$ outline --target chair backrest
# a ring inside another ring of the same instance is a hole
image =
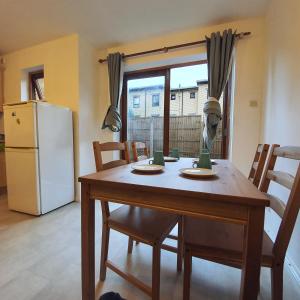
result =
[[[274,245],[273,252],[276,260],[283,260],[285,256],[288,246],[296,221],[300,206],[300,163],[298,166],[297,172],[295,177],[288,173],[280,171],[274,170],[275,162],[276,164],[277,157],[289,158],[288,159],[300,160],[300,147],[294,147],[290,146],[282,147],[278,145],[273,145],[271,149],[259,189],[263,192],[267,193],[271,180],[281,185],[290,190],[289,198],[286,204],[278,198],[270,195],[270,206],[282,219]]]
[[[100,144],[98,141],[94,141],[93,144],[95,163],[97,172],[104,170],[109,169],[120,166],[130,163],[129,155],[128,146],[127,142],[122,143],[116,142],[109,142]],[[107,163],[103,163],[102,154],[102,152],[111,151],[124,151],[125,160],[122,159],[116,160],[111,161]],[[110,214],[108,202],[104,201],[101,201],[102,219],[103,223],[106,222]]]
[[[148,149],[145,143],[141,142],[132,142],[133,160],[136,162],[142,160],[147,159],[149,154],[148,153]]]
[[[129,155],[128,146],[127,142],[122,143],[118,142],[109,142],[100,144],[98,141],[94,141],[93,144],[94,153],[96,168],[97,172],[127,164],[130,162]],[[107,163],[103,163],[102,154],[102,152],[106,152],[107,151],[124,151],[125,156],[125,159],[114,160]]]
[[[269,149],[269,144],[258,144],[250,171],[248,178],[250,180],[252,180],[253,184],[257,187],[258,187],[260,182],[263,171],[265,164],[265,163]]]

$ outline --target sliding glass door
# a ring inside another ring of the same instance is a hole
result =
[[[208,86],[207,77],[207,66],[205,61],[194,65],[176,66],[147,71],[133,72],[125,74],[122,101],[122,119],[123,123],[122,136],[122,140],[145,142],[152,156],[155,151],[162,150],[166,156],[172,148],[178,148],[182,157],[197,157],[202,147],[202,136],[204,123],[203,114],[203,107],[204,103],[207,99],[207,90]],[[223,119],[218,128],[215,143],[211,155],[214,158],[227,158],[227,146],[228,132],[227,127],[228,121],[227,110],[227,97],[222,96],[220,100],[222,108],[226,108],[223,113]],[[229,96],[226,91],[225,95]]]
[[[207,64],[198,64],[196,65],[172,68],[170,70],[170,113],[169,146],[170,149],[175,148],[179,149],[182,157],[196,157],[199,155],[203,140],[202,136],[204,123],[203,108],[205,101],[207,101],[208,83]],[[211,153],[213,158],[222,158],[222,126],[222,122],[221,121],[218,127],[216,139]],[[223,107],[223,95],[220,100],[221,107]]]
[[[124,90],[126,101],[126,108],[123,106],[123,132],[122,137],[129,142],[136,141],[141,141],[147,144],[151,157],[155,151],[160,151],[164,150],[164,142],[167,138],[164,136],[165,128],[165,103],[167,75],[167,71],[162,71],[158,72],[145,72],[137,74],[132,74],[125,79]]]

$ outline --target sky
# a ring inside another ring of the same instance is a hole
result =
[[[202,64],[200,65],[196,65],[171,69],[171,88],[181,88],[193,86],[196,86],[196,80],[207,80],[207,64]],[[141,79],[132,80],[128,81],[128,89],[132,88],[148,86],[157,85],[164,85],[164,78],[165,77],[161,76],[156,77]]]

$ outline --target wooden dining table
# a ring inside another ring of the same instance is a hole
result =
[[[132,168],[132,164],[122,166],[78,178],[81,183],[81,218],[82,256],[82,300],[95,300],[95,199],[155,209],[181,215],[212,219],[218,221],[227,222],[244,225],[245,230],[244,249],[240,294],[240,299],[255,300],[258,296],[264,222],[265,207],[269,206],[269,201],[229,160],[217,160],[213,168],[218,174],[214,177],[203,179],[186,177],[180,174],[180,169],[192,167],[192,158],[181,158],[176,162],[167,162],[163,172],[155,174],[146,174],[136,173]]]

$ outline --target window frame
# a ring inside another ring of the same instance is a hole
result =
[[[29,75],[29,96],[31,100],[39,100],[39,101],[44,99],[42,93],[39,86],[37,82],[38,79],[44,79],[44,70],[42,69],[37,71],[31,72],[27,75]],[[36,99],[36,98],[36,93],[38,97],[38,99]]]
[[[196,92],[190,92],[190,99],[196,99]],[[194,95],[195,96],[191,97],[192,93]]]
[[[164,109],[164,118],[163,149],[164,155],[169,155],[169,134],[170,112],[171,91],[170,88],[170,73],[171,69],[176,68],[195,65],[202,64],[207,64],[207,60],[201,60],[192,62],[170,65],[153,68],[139,70],[127,72],[124,73],[122,94],[121,97],[120,106],[122,122],[122,126],[120,136],[120,140],[123,142],[127,140],[127,111],[128,107],[127,98],[127,83],[129,80],[146,78],[150,77],[165,76]],[[232,71],[231,73],[228,82],[224,90],[223,103],[222,132],[222,144],[221,155],[222,159],[228,159],[229,155],[230,127],[231,96],[232,84]]]
[[[140,108],[140,96],[133,96],[133,100],[132,105],[133,103],[133,108]],[[138,103],[135,103],[135,99],[138,99]]]
[[[127,83],[129,80],[146,78],[162,76],[165,77],[164,92],[164,99],[170,96],[170,71],[166,68],[155,68],[153,69],[146,69],[137,71],[125,72],[123,79],[123,86],[120,104],[121,116],[122,122],[122,126],[120,134],[120,140],[123,142],[127,140],[127,112],[128,108],[127,89]],[[167,145],[167,141],[169,141],[169,123],[170,105],[170,101],[164,101],[164,120],[163,149],[164,153],[169,152],[169,145]]]
[[[161,94],[155,93],[153,94],[152,95],[152,107],[159,107],[160,105],[160,95]],[[157,96],[157,98],[154,102],[154,100]],[[158,102],[155,102],[156,101]]]

